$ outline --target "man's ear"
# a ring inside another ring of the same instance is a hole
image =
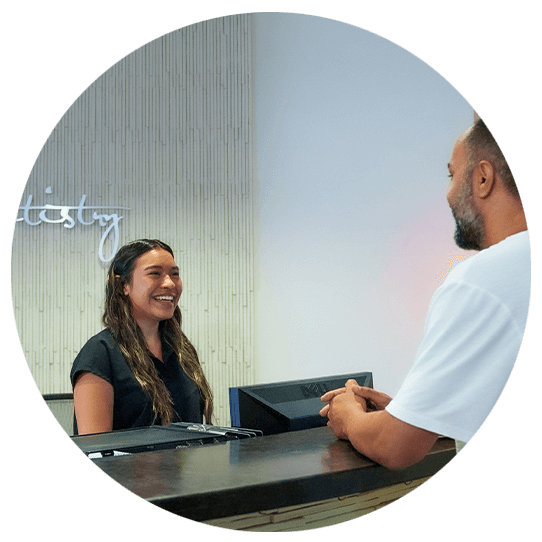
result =
[[[484,199],[490,195],[495,185],[495,172],[491,163],[482,159],[475,168],[473,174],[473,188],[474,192],[479,198]]]

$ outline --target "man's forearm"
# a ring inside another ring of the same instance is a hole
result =
[[[413,426],[399,420],[384,410],[373,412],[366,412],[351,402],[344,400],[337,404],[332,403],[329,414],[330,425],[339,437],[348,439],[357,450],[370,459],[390,469],[400,469],[405,468],[423,459],[435,442],[438,435]],[[337,430],[342,433],[338,435]]]
[[[361,415],[349,417],[349,421],[345,428],[346,437],[357,450],[370,459],[380,464],[389,468],[401,468],[404,466],[402,462],[397,463],[400,459],[393,434],[389,426],[388,413],[384,411],[379,411],[375,412],[366,412]]]

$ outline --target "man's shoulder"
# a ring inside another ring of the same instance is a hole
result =
[[[499,282],[504,279],[524,276],[528,279],[530,272],[530,248],[528,232],[526,231],[508,237],[502,241],[482,251],[457,265],[450,273],[445,282],[451,283],[456,282],[467,282],[484,286],[490,286],[493,279]]]

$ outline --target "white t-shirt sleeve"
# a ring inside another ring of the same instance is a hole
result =
[[[509,310],[496,296],[476,286],[459,282],[441,285],[435,293],[431,302],[422,342],[417,353],[414,365],[396,396],[386,408],[391,415],[411,425],[465,442],[471,438],[486,418],[503,390],[518,354],[523,334],[513,319]]]

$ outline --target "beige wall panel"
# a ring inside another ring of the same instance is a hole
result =
[[[102,227],[92,214],[119,215],[119,245],[140,237],[160,238],[173,247],[184,285],[181,303],[184,330],[196,346],[216,397],[216,423],[229,424],[228,387],[253,383],[253,220],[252,183],[250,14],[211,20],[174,32],[145,45],[109,69],[80,96],[56,126],[37,159],[20,202],[23,208],[31,195],[33,206],[53,205],[77,207],[85,194],[84,206],[97,206],[96,210],[83,209],[79,221],[77,208],[68,209],[70,219],[62,220],[60,209],[49,209],[44,216],[58,223],[39,222],[39,209],[19,210],[13,245],[13,293],[15,316],[26,359],[42,393],[70,392],[69,372],[74,358],[88,338],[100,330],[107,263],[99,261],[99,243],[111,220]],[[110,255],[114,245],[111,233],[104,244],[105,260]]]

